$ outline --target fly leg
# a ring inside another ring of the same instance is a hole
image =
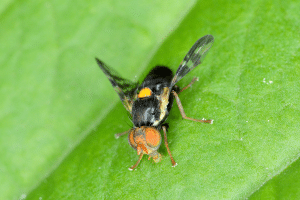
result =
[[[198,81],[199,80],[198,77],[194,77],[190,83],[179,91],[178,94],[179,94],[183,91],[190,87],[191,85],[195,83],[195,81]]]
[[[179,98],[178,94],[173,90],[172,92],[176,100],[178,107],[183,118],[186,119],[198,122],[204,123],[208,123],[212,124],[213,122],[213,120],[204,120],[206,119],[201,120],[188,117],[186,115],[184,111],[183,107]]]
[[[115,138],[118,139],[119,137],[128,133],[132,130],[131,129],[129,130],[128,130],[124,132],[116,134],[115,133]]]
[[[162,126],[162,127],[164,134],[164,139],[165,145],[167,149],[169,155],[172,163],[172,167],[178,166],[177,165],[177,164],[173,158],[173,157],[169,148],[167,140],[167,136],[166,131],[167,133],[166,128],[166,126]]]
[[[135,164],[136,165],[134,165],[128,169],[131,171],[134,170],[138,165],[140,162],[144,154],[142,153],[141,152],[138,160]]]

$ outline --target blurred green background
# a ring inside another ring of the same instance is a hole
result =
[[[153,199],[295,199],[300,196],[299,170],[300,138],[299,130],[300,112],[299,95],[300,55],[299,14],[300,2],[295,0],[282,1],[260,0],[234,2],[217,0],[209,1],[154,1],[148,2],[135,0],[125,1],[118,0],[112,1],[17,1],[5,0],[0,3],[0,152],[0,199],[128,199],[132,198]],[[139,158],[129,145],[125,136],[116,141],[113,134],[127,130],[131,127],[130,119],[109,82],[97,65],[94,58],[98,57],[125,78],[141,81],[152,67],[159,64],[168,66],[175,72],[181,61],[195,41],[206,34],[212,34],[215,38],[215,43],[202,64],[180,81],[179,86],[186,86],[195,75],[200,79],[180,97],[187,116],[198,118],[209,118],[215,120],[213,125],[199,124],[181,119],[176,103],[168,119],[170,126],[168,138],[170,148],[179,166],[173,169],[164,144],[159,148],[164,158],[158,165],[144,158],[136,171],[131,172],[127,169]]]

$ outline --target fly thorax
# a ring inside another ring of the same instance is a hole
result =
[[[157,98],[156,96],[152,95],[153,96],[143,98],[139,98],[133,103],[132,110],[132,120],[134,124],[136,127],[147,126],[153,126],[153,125],[160,117],[160,102]]]
[[[168,111],[167,107],[169,103],[169,101],[170,89],[168,87],[164,87],[161,94],[157,96],[157,98],[159,101],[159,107],[160,113],[159,120],[156,121],[153,125],[153,126],[157,126],[165,117],[168,113]]]

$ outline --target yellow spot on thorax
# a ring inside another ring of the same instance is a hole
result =
[[[151,96],[152,94],[152,90],[151,92],[150,88],[146,87],[144,88],[139,92],[138,97],[138,98],[142,98]]]

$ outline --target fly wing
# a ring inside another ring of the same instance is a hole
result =
[[[125,79],[121,78],[115,71],[111,69],[107,66],[101,61],[97,58],[96,59],[96,60],[99,66],[104,73],[107,77],[111,83],[114,89],[118,94],[125,108],[131,113],[132,109],[132,105],[135,97],[135,93],[138,86],[138,84],[137,82],[135,83]]]
[[[211,35],[207,35],[205,36],[204,36],[198,40],[196,42],[192,47],[184,58],[176,72],[176,73],[172,80],[170,89],[171,88],[182,78],[189,72],[197,66],[202,63],[203,60],[206,55],[211,47],[214,41],[214,37]]]

